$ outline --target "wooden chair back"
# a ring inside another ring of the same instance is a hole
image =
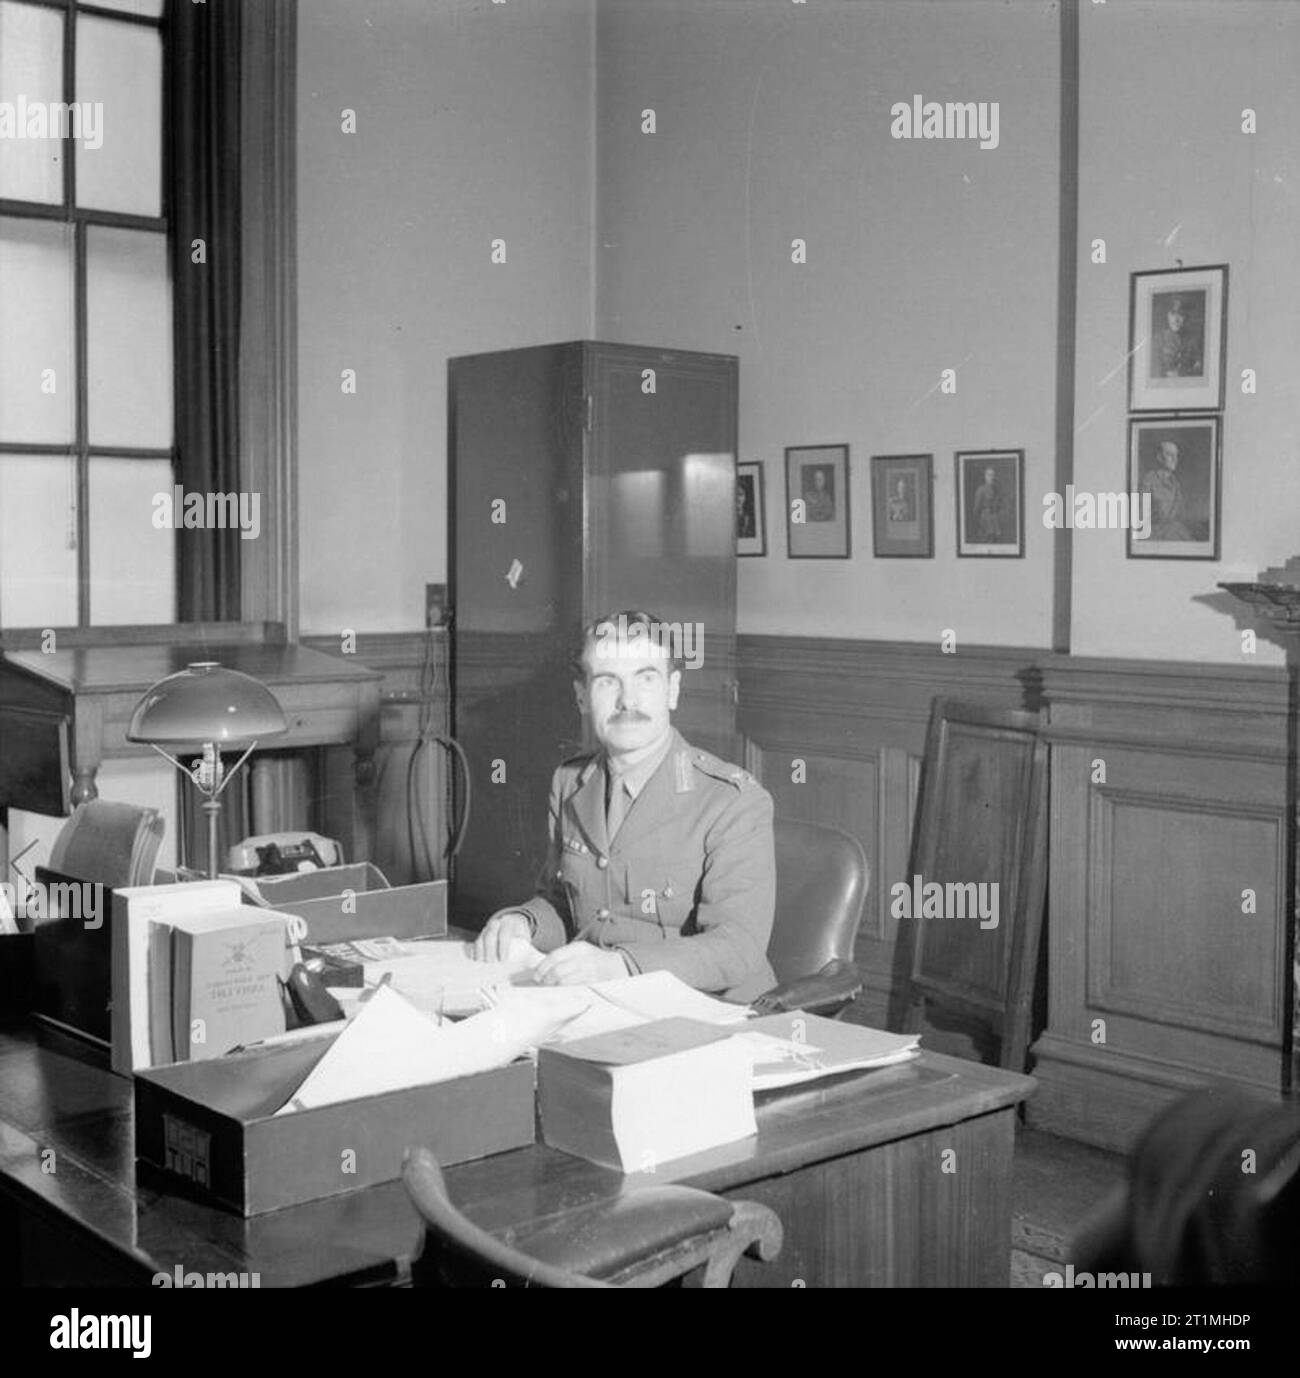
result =
[[[937,700],[932,704],[907,883],[909,895],[895,900],[902,911],[896,946],[890,1027],[900,1031],[916,1030],[926,1006],[936,1015],[947,1012],[974,1028],[983,1049],[997,1044],[997,1063],[1010,1070],[1023,1071],[1028,1045],[1047,876],[1048,759],[1038,714]]]

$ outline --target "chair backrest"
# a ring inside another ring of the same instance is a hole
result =
[[[541,1261],[516,1250],[468,1220],[450,1201],[441,1168],[429,1149],[408,1150],[403,1169],[404,1183],[426,1226],[426,1248],[420,1264],[435,1284],[468,1286],[521,1285],[545,1288],[604,1287],[610,1285]]]
[[[48,869],[85,881],[98,882],[112,889],[153,884],[155,864],[164,829],[164,821],[159,811],[127,803],[96,799],[78,805],[60,831],[51,849]]]
[[[453,1286],[525,1286],[551,1288],[610,1286],[647,1288],[694,1276],[704,1288],[727,1288],[742,1255],[770,1263],[781,1251],[784,1230],[772,1209],[754,1201],[732,1200],[678,1183],[647,1186],[592,1200],[513,1226],[506,1242],[471,1222],[451,1203],[440,1166],[428,1148],[414,1148],[406,1153],[402,1175],[409,1193],[426,1226],[425,1248],[411,1270],[415,1285]]]
[[[869,884],[869,866],[861,845],[853,837],[830,825],[778,817],[774,824],[776,864],[776,910],[767,956],[780,983],[816,974],[832,959],[851,961]]]
[[[999,1043],[999,1064],[1020,1071],[1025,1063],[1045,892],[1048,798],[1047,751],[1038,714],[937,700],[932,704],[907,883],[909,894],[896,945],[889,1027],[904,1032],[916,1027],[922,1002],[945,1008]],[[928,902],[938,909],[926,917]]]

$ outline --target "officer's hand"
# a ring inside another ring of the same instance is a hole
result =
[[[552,952],[537,966],[533,974],[534,982],[543,985],[562,985],[589,984],[628,976],[629,970],[621,954],[615,951],[605,951],[585,941],[575,941]]]
[[[519,941],[527,944],[531,943],[532,929],[528,917],[516,910],[503,910],[491,916],[474,941],[471,954],[474,959],[481,961],[506,961],[508,951]]]

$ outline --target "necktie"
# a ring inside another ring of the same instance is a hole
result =
[[[620,827],[631,802],[621,775],[610,772],[607,777],[607,837],[612,842]]]

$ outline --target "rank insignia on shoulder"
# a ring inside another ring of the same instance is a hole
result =
[[[697,768],[710,777],[733,785],[738,789],[742,789],[747,785],[756,783],[753,776],[741,767],[724,761],[706,752],[697,751],[693,759]]]
[[[694,789],[694,782],[691,771],[691,752],[683,750],[676,753],[675,760],[675,770],[676,792],[687,792]]]

